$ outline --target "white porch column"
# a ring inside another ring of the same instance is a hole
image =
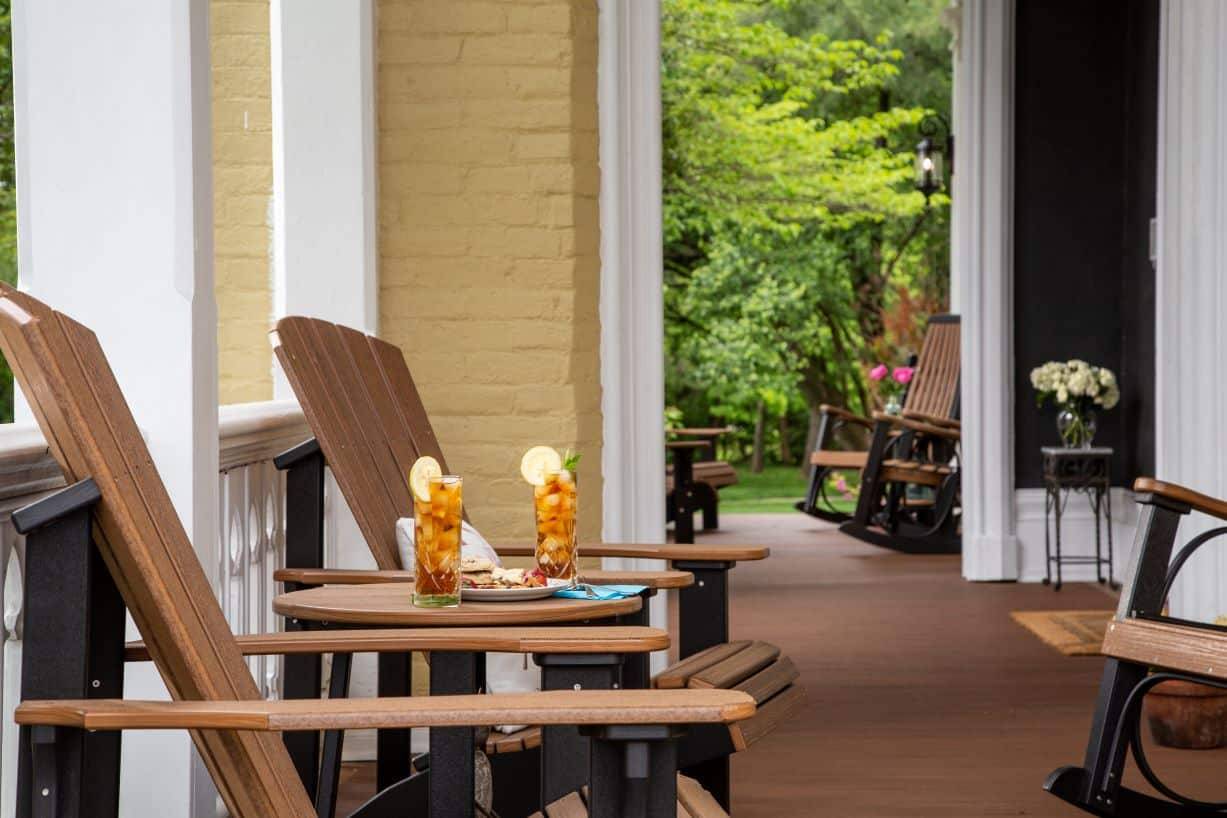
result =
[[[271,0],[271,26],[274,196],[274,316],[298,314],[321,318],[371,333],[377,332],[378,314],[376,224],[374,57],[374,13],[372,0]],[[328,548],[330,564],[351,568],[375,567],[374,561],[347,507],[342,514],[329,514]],[[293,399],[293,390],[273,359],[274,393],[277,399]],[[341,494],[329,476],[329,501],[345,506]]]
[[[271,0],[271,26],[274,195],[274,309],[276,316],[303,314],[323,318],[374,334],[378,327],[376,221],[374,53],[374,13],[372,0]],[[285,377],[275,370],[275,393],[278,398],[293,397]]]
[[[14,4],[13,25],[21,287],[96,330],[182,520],[210,577],[216,581],[218,459],[216,310],[213,291],[208,4],[205,0],[130,0],[103,4],[90,0],[25,0]],[[193,792],[191,742],[185,733],[137,732],[123,736],[122,816],[180,816],[208,814],[217,813],[207,774]],[[151,664],[128,666],[124,693],[135,699],[167,696]]]
[[[970,580],[1016,579],[1019,571],[1014,509],[1013,373],[1013,156],[1014,0],[963,0],[956,66],[955,130],[958,148],[958,170],[953,176],[952,290],[958,293],[962,325],[961,369],[963,520],[963,575]]]
[[[273,302],[275,318],[296,314],[321,318],[375,334],[378,327],[374,0],[270,0],[271,34],[274,199]],[[327,476],[326,561],[330,566],[374,569],[375,561],[330,471]],[[376,663],[370,655],[356,658],[351,685],[353,696],[374,696],[376,691]],[[374,758],[374,731],[359,731],[347,736],[345,758],[354,760]],[[275,359],[271,359],[275,398],[294,398],[292,389]],[[425,733],[419,730],[417,749],[425,750]]]
[[[665,532],[664,475],[663,277],[662,198],[661,181],[660,0],[600,0],[598,64],[601,185],[601,291],[600,296],[603,435],[603,540],[610,542],[664,542]],[[666,604],[658,604],[651,611],[652,625],[667,627]],[[614,561],[629,567],[663,567],[652,561]]]
[[[1227,363],[1227,336],[1222,319],[1227,312],[1227,287],[1223,287],[1227,256],[1227,153],[1227,8],[1218,0],[1165,0],[1162,9],[1160,57],[1158,224],[1158,254],[1156,300],[1156,476],[1187,485],[1212,496],[1227,497],[1227,394],[1222,376]],[[1227,613],[1227,558],[1221,541],[1206,546],[1183,569],[1173,594],[1173,612],[1180,616],[1206,620]],[[1197,514],[1182,523],[1179,543],[1222,522]]]

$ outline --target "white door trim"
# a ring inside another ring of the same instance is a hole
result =
[[[964,0],[956,66],[955,132],[959,143],[959,168],[954,176],[952,265],[962,322],[962,384],[963,575],[970,580],[1009,580],[1020,576],[1014,500],[1013,278],[1014,44],[1015,0]]]

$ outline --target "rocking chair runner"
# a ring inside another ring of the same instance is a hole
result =
[[[398,348],[375,337],[318,319],[293,316],[280,319],[273,334],[274,350],[298,398],[319,445],[308,442],[297,455],[285,455],[283,466],[310,457],[327,460],[385,577],[400,567],[394,536],[394,520],[411,512],[404,476],[418,455],[428,454],[446,463],[403,355]],[[584,543],[580,548],[585,555],[671,560],[674,567],[694,575],[696,583],[685,583],[679,592],[679,654],[685,658],[728,642],[728,571],[742,560],[764,559],[770,551],[756,546],[617,545]],[[741,673],[728,677],[725,686],[735,687],[771,670],[753,689],[763,705],[763,717],[756,728],[694,737],[683,745],[683,758],[703,785],[728,807],[728,755],[747,746],[802,705],[804,695],[777,650],[768,663],[731,663]],[[647,667],[643,659],[628,664],[623,686],[649,686]],[[309,575],[298,571],[279,572],[277,576],[293,582],[346,580],[326,578],[330,572],[314,570]],[[532,556],[532,544],[496,547],[504,556]],[[380,576],[367,574],[362,581],[376,581]],[[523,743],[530,745],[535,741],[529,733]]]
[[[1083,765],[1063,767],[1053,772],[1043,786],[1048,792],[1092,815],[1119,818],[1180,818],[1221,816],[1227,813],[1227,803],[1209,803],[1187,796],[1166,785],[1149,765],[1141,739],[1142,699],[1147,691],[1166,680],[1181,679],[1227,689],[1227,633],[1223,628],[1164,617],[1163,611],[1175,577],[1191,555],[1207,543],[1227,533],[1227,527],[1216,528],[1194,537],[1172,558],[1180,518],[1194,510],[1227,521],[1227,502],[1150,478],[1135,480],[1134,489],[1142,509],[1137,529],[1137,538],[1115,618],[1109,625],[1103,645],[1106,661]],[[1123,780],[1127,756],[1131,750],[1142,777],[1164,798],[1158,798],[1126,787]]]
[[[0,344],[67,479],[77,483],[21,512],[18,524],[31,536],[27,581],[36,592],[28,594],[22,704],[16,712],[24,737],[19,776],[19,816],[102,818],[118,814],[119,739],[117,731],[128,729],[188,729],[230,813],[240,818],[305,818],[318,814],[275,731],[418,726],[451,727],[509,721],[590,725],[593,739],[591,786],[592,815],[676,815],[675,728],[685,724],[735,721],[753,713],[752,697],[732,691],[692,691],[667,698],[660,692],[563,692],[506,696],[292,702],[263,702],[96,339],[89,330],[24,294],[0,289]],[[122,689],[124,607],[130,612],[175,702],[138,702],[113,699]],[[431,804],[431,816],[473,816],[471,789],[463,798]]]
[[[829,522],[846,523],[854,517],[836,508],[826,493],[826,479],[836,471],[861,471],[863,483],[873,444],[878,440],[880,422],[858,415],[843,408],[824,404],[820,408],[821,417],[814,450],[811,454],[811,470],[807,497],[796,505],[799,510]],[[957,428],[959,367],[959,317],[955,315],[937,315],[930,318],[921,351],[915,362],[916,376],[907,389],[903,406],[903,416],[929,424]],[[870,447],[863,450],[839,450],[831,448],[838,433],[847,426],[860,426],[870,437]],[[889,438],[895,436],[899,430],[890,424],[880,430]],[[906,458],[892,455],[892,459],[901,460]]]
[[[908,553],[958,553],[961,549],[961,505],[959,460],[961,431],[957,421],[904,410],[902,417],[874,412],[875,430],[853,520],[840,525],[840,531],[872,544]],[[919,496],[909,495],[908,488],[922,487]]]

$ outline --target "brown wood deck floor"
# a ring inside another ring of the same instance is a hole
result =
[[[738,818],[809,815],[842,818],[981,818],[985,816],[1072,816],[1081,814],[1041,791],[1042,780],[1055,766],[1081,762],[1102,663],[1097,657],[1062,657],[1009,619],[1010,610],[1114,608],[1114,599],[1097,586],[1069,584],[1058,594],[1040,585],[967,583],[960,578],[958,558],[899,555],[843,537],[824,524],[799,515],[727,516],[720,533],[702,536],[707,541],[756,541],[772,545],[771,560],[739,566],[733,573],[733,637],[770,637],[796,662],[810,697],[806,709],[793,721],[733,760],[734,815]],[[1223,775],[1227,753],[1161,751],[1152,757],[1160,772],[1198,797],[1227,798]],[[357,769],[342,793],[342,816],[370,791],[370,771]],[[1126,781],[1142,787],[1134,773]]]

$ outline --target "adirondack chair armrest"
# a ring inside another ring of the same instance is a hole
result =
[[[711,442],[707,440],[679,440],[677,441],[666,441],[665,448],[672,450],[687,449],[694,450],[704,448],[710,448]]]
[[[940,417],[910,410],[904,410],[902,414],[904,418],[917,421],[935,426],[959,430],[961,429],[961,423],[958,419]]]
[[[1183,486],[1149,477],[1141,477],[1135,480],[1133,487],[1135,494],[1148,494],[1163,498],[1178,505],[1186,506],[1190,508],[1227,521],[1227,501],[1208,496]]]
[[[315,587],[326,585],[359,585],[397,583],[412,583],[416,580],[414,572],[409,570],[377,569],[307,568],[279,568],[274,571],[274,582],[290,584],[294,586]]]
[[[14,715],[17,724],[94,730],[163,729],[271,731],[306,731],[347,729],[484,726],[497,723],[596,726],[625,725],[682,726],[696,724],[732,724],[754,715],[756,707],[753,697],[737,690],[685,690],[557,691],[516,694],[438,696],[401,698],[253,701],[145,701],[112,699],[24,701]]]
[[[835,418],[860,425],[868,429],[872,430],[873,424],[871,420],[843,408],[828,404],[821,404],[819,408],[822,413]]]
[[[671,428],[667,431],[680,436],[705,437],[717,437],[734,431],[734,427],[730,426],[723,427],[683,428]]]
[[[581,628],[565,627],[538,627],[434,628],[310,631],[241,635],[235,637],[243,656],[339,653],[387,653],[459,651],[546,654],[569,654],[642,653],[668,649],[671,643],[668,632],[656,628],[640,626],[602,626]],[[144,642],[136,641],[125,645],[125,660],[131,662],[148,661],[151,657]]]
[[[1147,666],[1211,677],[1227,682],[1227,634],[1222,629],[1199,624],[1131,618],[1109,622],[1101,652],[1106,656]]]
[[[282,568],[274,571],[274,581],[305,587],[315,587],[332,584],[355,585],[414,582],[414,575],[412,571],[390,570],[373,570]],[[687,587],[693,584],[695,578],[689,572],[673,570],[651,571],[616,571],[588,569],[581,571],[581,580],[598,585],[617,584],[642,585],[655,590]]]
[[[673,561],[689,563],[735,563],[766,559],[771,553],[769,547],[756,545],[708,544],[581,543],[580,548],[581,555],[587,557],[617,557]],[[535,553],[535,545],[523,543],[494,544],[495,551],[502,557],[532,557]]]
[[[961,432],[957,429],[942,427],[882,412],[875,412],[873,416],[876,421],[887,423],[905,429],[935,437],[939,437],[958,442],[961,438]]]

